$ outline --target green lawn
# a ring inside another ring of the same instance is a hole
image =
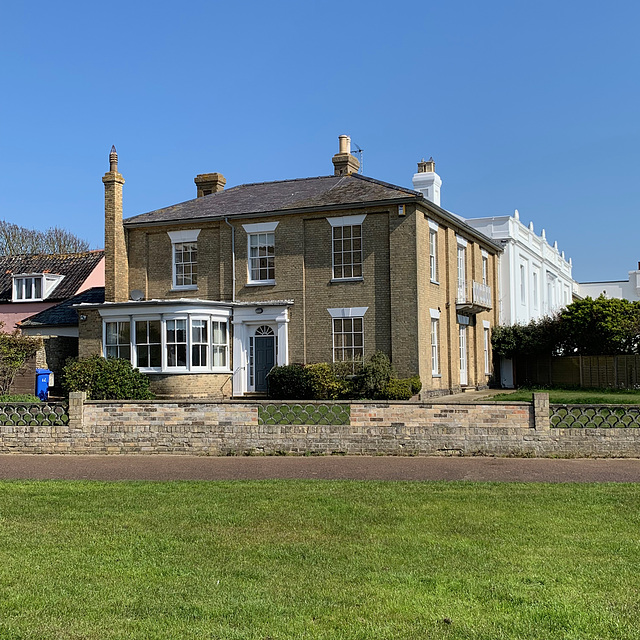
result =
[[[640,639],[640,491],[638,485],[506,484],[285,481],[195,483],[89,483],[52,481],[0,483],[0,639],[258,639],[525,639]]]
[[[548,393],[552,404],[640,404],[640,390],[590,389],[574,389],[570,390],[556,389],[519,389],[515,391],[489,397],[487,400],[494,401],[531,401],[533,392],[539,392]]]

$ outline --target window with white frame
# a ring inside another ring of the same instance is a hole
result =
[[[490,368],[490,327],[488,327],[485,320],[484,331],[484,360],[485,374],[489,375],[491,373]]]
[[[213,328],[212,333],[213,365],[215,367],[227,368],[228,364],[228,349],[227,322],[212,321]]]
[[[249,234],[249,273],[251,282],[262,282],[275,280],[275,233]]]
[[[20,277],[14,278],[14,300],[18,301],[25,300],[40,300],[43,298],[42,291],[42,276],[31,276],[29,277]]]
[[[131,352],[130,349],[131,345],[130,336],[130,320],[126,320],[109,322],[105,323],[105,356],[108,358],[119,358],[130,359]]]
[[[187,368],[187,319],[174,319],[172,320],[167,320],[165,325],[166,353],[167,359],[166,364],[168,368],[177,367]]]
[[[22,273],[13,275],[12,302],[23,302],[44,300],[51,294],[64,277],[63,275],[48,273]]]
[[[327,218],[332,228],[332,258],[333,280],[361,280],[363,276],[363,247],[362,224],[367,215],[357,215],[332,218]]]
[[[197,238],[201,230],[197,229],[188,230],[168,232],[172,243],[172,260],[173,282],[173,289],[197,289],[198,269],[198,259]]]
[[[526,268],[524,264],[520,264],[520,300],[521,304],[526,304]]]
[[[161,324],[160,319],[154,319],[150,320],[135,320],[135,342],[136,366],[140,368],[151,369],[160,369],[162,365]]]
[[[430,278],[431,282],[438,283],[437,255],[437,239],[438,225],[430,220],[429,222],[429,258]]]
[[[538,304],[539,294],[538,290],[539,286],[539,276],[538,272],[534,270],[532,274],[532,289],[533,305],[534,309],[538,309]]]
[[[431,353],[432,375],[439,375],[440,372],[439,367],[439,319],[435,318],[431,318]]]
[[[228,319],[206,315],[201,312],[177,317],[144,317],[128,319],[104,320],[104,352],[107,357],[117,357],[131,359],[133,365],[150,372],[181,372],[190,371],[205,372],[228,371],[229,363],[229,341]]]
[[[364,357],[364,315],[369,307],[361,307],[357,308],[341,308],[327,309],[332,317],[333,351],[333,362],[361,362]]]
[[[466,302],[466,251],[467,241],[457,236],[458,245],[457,243],[457,300],[461,302]]]
[[[248,284],[273,284],[275,281],[275,230],[279,222],[268,222],[266,223],[246,224],[242,225],[247,234],[248,242],[247,257],[248,255]]]
[[[208,363],[209,343],[209,323],[208,319],[195,318],[191,320],[191,368],[207,367]]]
[[[487,286],[488,282],[488,254],[483,251],[482,254],[482,284]]]

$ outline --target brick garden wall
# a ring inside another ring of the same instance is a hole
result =
[[[81,394],[71,394],[68,425],[54,426],[0,426],[0,452],[119,454],[123,453],[216,455],[273,454],[277,453],[431,455],[615,456],[640,458],[640,428],[549,428],[548,395],[537,393],[535,403],[481,404],[336,403],[330,406],[322,403],[303,403],[306,420],[317,424],[284,424],[295,403],[185,401],[181,402],[111,402],[84,402]],[[330,418],[321,411],[332,411]]]

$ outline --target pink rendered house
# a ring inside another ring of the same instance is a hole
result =
[[[7,332],[15,330],[22,321],[91,288],[104,286],[104,250],[68,254],[0,256],[0,320],[3,324],[1,330]]]

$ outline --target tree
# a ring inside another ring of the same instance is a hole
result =
[[[609,299],[601,296],[595,300],[589,297],[571,304],[556,315],[532,321],[528,324],[497,327],[492,331],[492,345],[495,353],[509,358],[521,355],[604,355],[637,354],[640,349],[640,303],[617,299]]]
[[[609,299],[601,295],[595,300],[589,297],[571,304],[562,311],[560,317],[561,347],[564,355],[604,355],[637,354],[640,343],[640,303],[615,298]]]
[[[10,388],[16,375],[25,363],[27,359],[35,355],[42,343],[41,338],[23,335],[17,330],[12,333],[3,333],[2,330],[4,323],[0,322],[0,395],[5,395],[10,392]]]
[[[0,221],[0,255],[71,253],[81,252],[89,249],[89,243],[79,238],[70,232],[58,227],[52,227],[44,232],[19,226],[5,221]]]

